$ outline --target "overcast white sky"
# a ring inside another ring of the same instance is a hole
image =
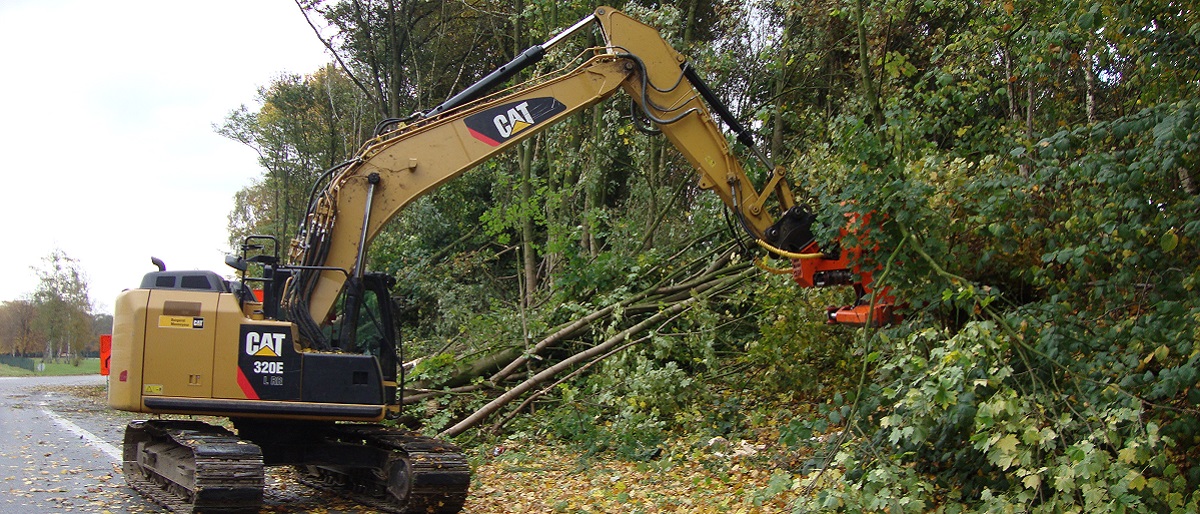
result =
[[[164,259],[169,269],[210,269],[225,275],[226,225],[234,193],[261,173],[253,150],[215,134],[213,126],[241,104],[253,106],[257,88],[283,73],[311,74],[329,59],[292,0],[118,1],[76,0],[1,0],[0,5],[0,255],[0,301],[16,299],[33,292],[38,283],[33,269],[57,247],[78,261],[89,279],[91,299],[106,313],[121,290],[137,286],[143,274],[153,270],[151,255]]]

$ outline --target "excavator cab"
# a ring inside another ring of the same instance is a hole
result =
[[[299,380],[300,397],[311,402],[363,404],[381,404],[387,406],[385,417],[394,417],[398,414],[397,387],[397,332],[394,320],[390,291],[396,282],[393,277],[380,273],[365,273],[361,280],[351,280],[323,333],[330,346],[313,351],[300,341],[298,351],[302,375]],[[226,263],[238,271],[240,280],[230,282],[230,289],[238,298],[244,314],[251,319],[279,320],[282,293],[288,279],[294,275],[296,268],[280,264],[278,239],[269,235],[249,235],[242,241],[239,254],[227,256]],[[253,267],[259,273],[250,273]]]

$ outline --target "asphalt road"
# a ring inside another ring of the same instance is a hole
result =
[[[0,464],[0,509],[0,514],[55,512],[164,512],[150,503],[146,502],[124,483],[119,471],[120,447],[125,417],[113,412],[105,412],[94,396],[103,392],[104,378],[99,376],[72,377],[0,377]]]
[[[120,453],[125,425],[134,418],[145,419],[145,415],[111,410],[106,404],[104,376],[92,375],[71,377],[0,377],[0,514],[59,513],[159,513],[167,511],[143,498],[126,485],[120,470]],[[373,512],[334,495],[308,488],[293,481],[287,468],[267,468],[263,513],[297,512],[316,512],[332,514],[352,514]]]

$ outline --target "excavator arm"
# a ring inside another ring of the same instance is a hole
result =
[[[707,88],[681,54],[662,39],[657,30],[608,7],[600,7],[591,15],[544,44],[531,47],[508,64],[431,111],[403,120],[388,120],[381,126],[394,128],[367,142],[352,159],[328,173],[328,184],[312,199],[304,226],[292,244],[288,262],[293,271],[284,288],[282,307],[287,317],[298,325],[303,340],[319,349],[327,346],[320,331],[345,288],[348,314],[354,312],[355,289],[361,289],[367,248],[386,223],[417,198],[576,112],[611,97],[620,87],[632,97],[644,119],[653,122],[700,174],[699,187],[715,192],[754,239],[776,241],[782,238],[766,203],[772,198],[779,213],[794,211],[794,200],[782,169],[758,152],[749,134]],[[588,59],[576,68],[554,72],[488,96],[487,92],[541,58],[546,51],[568,35],[598,22],[606,46],[592,49]],[[763,190],[757,190],[729,146],[709,109],[710,105],[770,172]],[[817,252],[798,259],[830,259]]]
[[[635,63],[636,72],[621,85],[640,107],[643,114],[652,121],[700,174],[700,188],[714,191],[742,222],[745,229],[756,239],[761,239],[776,219],[763,208],[767,199],[774,196],[779,204],[780,212],[793,206],[795,201],[784,177],[785,169],[776,166],[758,151],[749,133],[708,88],[684,57],[659,36],[658,31],[610,8],[602,7],[596,11],[609,52]],[[754,153],[771,172],[770,179],[761,192],[755,189],[737,157],[732,154],[724,136],[715,122],[709,107],[717,111],[721,118],[737,135],[738,140]]]
[[[317,339],[312,326],[305,328],[305,316],[319,324],[325,320],[346,283],[362,277],[366,249],[388,221],[416,199],[554,123],[613,94],[629,74],[624,60],[600,53],[572,71],[552,78],[526,85],[497,98],[481,101],[423,120],[382,135],[367,143],[313,202],[303,230],[293,242],[289,260],[299,268],[285,286],[283,307],[289,318],[298,323],[305,338]]]

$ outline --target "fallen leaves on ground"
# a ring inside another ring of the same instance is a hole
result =
[[[715,455],[701,451],[668,454],[655,461],[630,462],[583,455],[559,448],[535,447],[515,452],[507,452],[477,467],[465,513],[520,513],[543,512],[596,513],[706,513],[710,512],[749,513],[785,512],[799,491],[793,487],[798,478],[785,470],[771,470],[769,463]]]
[[[656,460],[632,462],[602,455],[586,455],[561,446],[524,444],[497,452],[492,447],[467,450],[471,454],[480,456],[474,470],[470,494],[462,512],[471,514],[540,513],[785,513],[798,494],[800,477],[774,465],[769,451],[755,454],[770,437],[762,441],[712,444],[678,442],[667,447]],[[337,496],[296,483],[288,468],[268,468],[263,512],[357,513],[373,511]],[[73,498],[81,510],[108,509],[130,512],[159,509],[139,502],[114,469],[114,474],[94,477],[84,493]],[[57,387],[57,392],[74,401],[69,403],[79,415],[110,414],[104,404],[104,387]],[[50,475],[44,465],[25,470],[36,472],[51,480]],[[9,493],[31,494],[33,490],[10,488]],[[226,425],[226,420],[213,418],[205,421]],[[53,485],[36,492],[49,493]],[[41,484],[23,483],[26,488]],[[17,477],[6,477],[10,484]]]

